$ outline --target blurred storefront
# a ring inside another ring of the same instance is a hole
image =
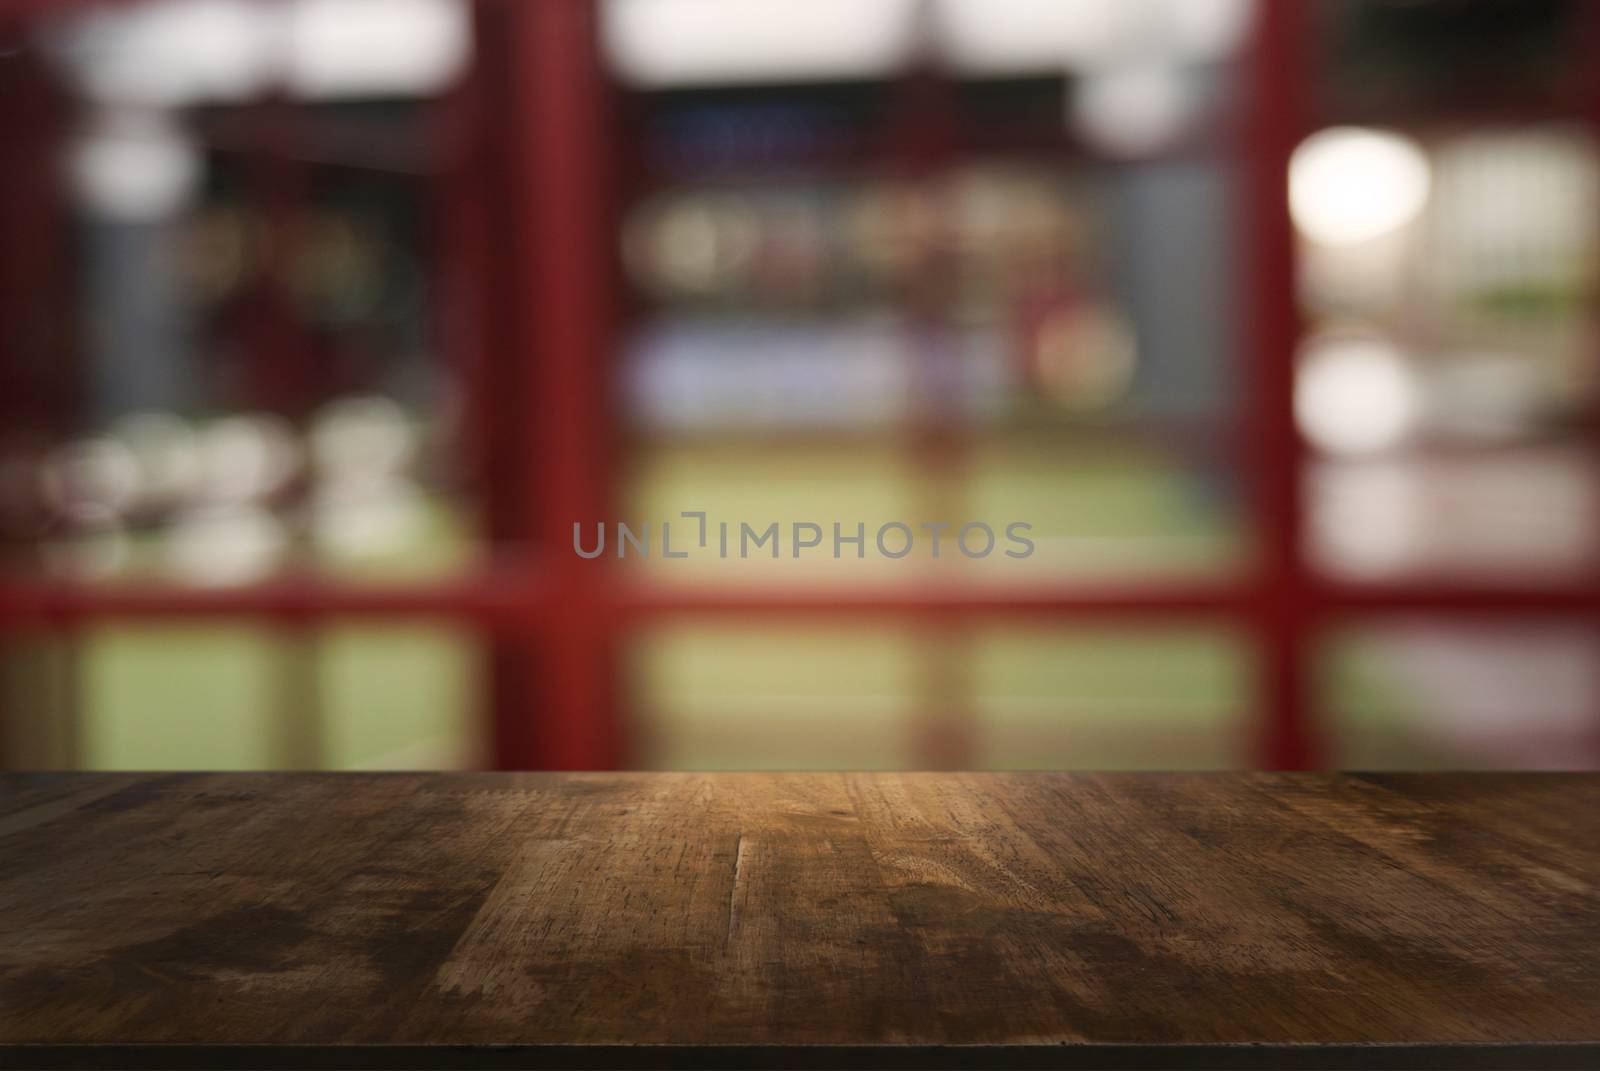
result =
[[[625,0],[524,4],[501,0],[13,0],[0,4],[0,117],[13,150],[0,187],[0,756],[9,767],[1516,767],[1600,765],[1600,505],[1595,278],[1600,232],[1600,85],[1583,61],[1600,21],[1576,0],[1283,3],[1242,0]],[[572,523],[654,525],[688,511],[736,524],[1031,523],[1032,556],[575,556]]]

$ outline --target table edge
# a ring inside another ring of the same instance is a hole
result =
[[[389,1071],[480,1069],[487,1071],[698,1071],[789,1071],[824,1068],[834,1071],[976,1071],[998,1068],[1038,1071],[1155,1071],[1182,1067],[1186,1071],[1404,1071],[1427,1068],[1466,1071],[1589,1071],[1600,1066],[1600,1041],[1590,1042],[1293,1044],[1265,1043],[1162,1044],[1082,1043],[995,1045],[781,1045],[385,1044],[236,1044],[0,1043],[0,1068],[45,1071],[102,1071],[119,1068],[197,1071],[221,1066],[251,1071],[292,1066],[312,1070]]]

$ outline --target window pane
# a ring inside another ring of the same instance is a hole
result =
[[[1474,624],[1425,619],[1350,628],[1332,638],[1325,653],[1325,674],[1335,765],[1358,768],[1475,768],[1488,769],[1595,768],[1600,762],[1595,724],[1600,705],[1600,634],[1592,627],[1521,618],[1505,622]]]
[[[485,723],[479,700],[485,687],[476,636],[458,628],[440,625],[349,624],[322,631],[318,648],[322,713],[319,729],[320,761],[327,768],[432,769],[471,768],[485,764]]]
[[[685,625],[653,630],[642,637],[631,654],[644,767],[680,769],[791,769],[892,768],[913,766],[911,717],[916,694],[917,651],[907,633],[889,630]]]
[[[634,458],[624,508],[633,523],[669,521],[684,510],[707,511],[713,524],[865,523],[869,533],[884,521],[1034,525],[1038,548],[1024,579],[1142,579],[1230,573],[1240,566],[1239,505],[1230,466],[1233,377],[1232,174],[1207,153],[1093,154],[1052,161],[1027,150],[952,161],[921,180],[891,178],[893,159],[826,179],[801,178],[839,143],[867,152],[894,131],[880,99],[892,86],[637,94],[630,98],[648,148],[668,161],[627,213],[619,241],[636,305],[624,332],[621,374]],[[907,561],[734,568],[715,560],[653,563],[650,580],[742,583],[909,581],[926,577]],[[991,83],[960,83],[960,108],[1018,96],[1022,104],[1059,101],[1065,89],[1055,80]],[[803,160],[768,160],[772,142],[743,134],[754,113],[796,129],[791,147]],[[1024,572],[997,554],[977,565],[945,564],[939,575],[1001,581]],[[1014,121],[1046,139],[1059,136],[1037,107],[1021,107]],[[715,128],[728,136],[711,144],[696,136]]]
[[[1302,293],[1310,327],[1300,355],[1295,407],[1301,428],[1317,452],[1308,478],[1310,552],[1325,571],[1360,580],[1415,575],[1447,575],[1494,583],[1572,576],[1594,563],[1600,542],[1600,480],[1591,443],[1596,390],[1593,318],[1595,236],[1600,233],[1600,163],[1587,130],[1559,124],[1446,131],[1340,127],[1319,131],[1298,148],[1291,168],[1291,198],[1301,235]]]
[[[0,437],[0,568],[74,581],[135,581],[219,588],[263,580],[285,571],[325,571],[350,580],[414,579],[459,571],[478,543],[456,405],[465,388],[440,352],[444,323],[437,216],[444,162],[430,133],[432,109],[467,57],[466,7],[451,0],[404,4],[218,4],[178,0],[64,11],[22,45],[31,76],[17,99],[61,100],[64,115],[37,130],[40,191],[27,287],[44,325],[5,315],[4,353],[39,370],[0,368],[17,393],[1,399],[7,426]]]
[[[1168,629],[1093,630],[1083,628],[997,629],[980,633],[972,652],[980,763],[985,768],[1230,768],[1248,765],[1250,732],[1247,648],[1227,631]]]
[[[279,700],[285,697],[284,659],[290,652],[272,631],[245,623],[220,623],[190,626],[104,626],[85,631],[79,650],[79,731],[82,766],[93,769],[266,769],[300,765],[292,743],[298,724],[279,715]],[[290,711],[291,717],[304,718],[307,711]]]
[[[977,627],[929,623],[914,629],[687,626],[650,631],[633,652],[637,708],[649,766],[680,768],[916,768],[947,764],[965,768],[1228,768],[1246,765],[1250,735],[1246,647],[1235,637],[1213,629],[1143,628],[1104,631],[1083,628]]]

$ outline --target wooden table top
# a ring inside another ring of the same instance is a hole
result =
[[[0,778],[0,1066],[603,1067],[1600,1067],[1600,777],[1583,775],[819,774],[11,775]]]

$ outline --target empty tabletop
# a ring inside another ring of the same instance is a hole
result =
[[[1584,775],[996,774],[37,774],[0,777],[0,1067],[1027,1067],[1031,1068],[1600,1067],[1600,777]]]

